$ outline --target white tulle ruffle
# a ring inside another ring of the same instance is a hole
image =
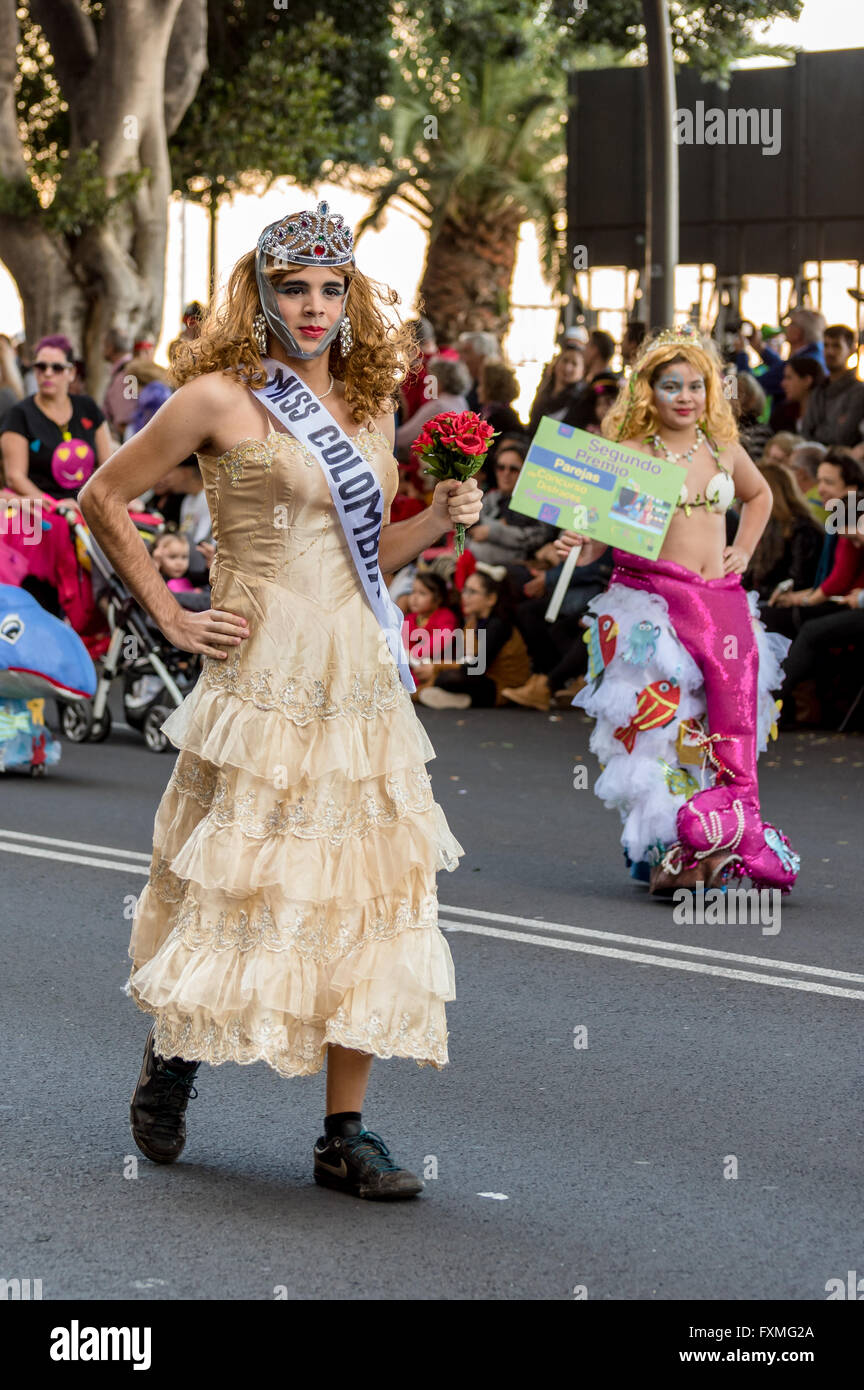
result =
[[[675,633],[665,600],[658,595],[613,583],[606,592],[591,600],[587,609],[597,617],[608,613],[619,626],[615,649],[600,681],[587,684],[571,702],[596,720],[589,746],[603,767],[593,789],[607,808],[618,810],[623,822],[621,843],[631,861],[655,863],[677,838],[676,812],[696,791],[714,784],[713,771],[679,761],[677,743],[681,721],[705,717],[706,707],[702,673]],[[773,693],[782,682],[781,662],[789,645],[788,638],[767,632],[758,617],[758,598],[752,591],[748,596],[759,653],[757,751],[764,752],[777,714]],[[676,716],[664,727],[638,732],[631,753],[614,734],[634,717],[639,693],[646,685],[673,678],[681,691]],[[638,639],[632,636],[641,622],[659,628],[654,651],[643,665],[624,660],[624,653],[638,650]]]

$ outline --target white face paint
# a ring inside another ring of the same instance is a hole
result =
[[[696,423],[704,414],[706,399],[706,389],[704,377],[688,363],[679,361],[662,367],[653,385],[654,402],[661,424],[673,429],[682,429]]]

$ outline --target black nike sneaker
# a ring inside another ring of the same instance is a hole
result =
[[[314,1146],[314,1178],[317,1183],[363,1198],[378,1200],[392,1200],[416,1196],[424,1189],[425,1183],[412,1173],[400,1167],[391,1160],[389,1149],[378,1134],[362,1128],[359,1133],[346,1137],[335,1137],[329,1141],[322,1135]]]
[[[154,1162],[167,1163],[175,1161],[183,1150],[186,1140],[185,1112],[190,1098],[198,1095],[193,1083],[200,1064],[177,1058],[166,1059],[153,1052],[155,1023],[148,1034],[141,1071],[130,1106],[130,1127],[136,1144],[143,1154]]]

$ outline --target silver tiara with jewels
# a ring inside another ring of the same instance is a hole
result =
[[[354,239],[352,231],[345,226],[342,215],[330,212],[328,202],[320,201],[315,211],[307,210],[272,224],[263,231],[257,243],[259,252],[269,255],[278,261],[312,265],[336,266],[354,262],[353,245]],[[332,227],[328,231],[328,220]]]

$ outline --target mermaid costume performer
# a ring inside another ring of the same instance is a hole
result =
[[[779,687],[789,640],[766,631],[758,616],[757,595],[744,590],[738,573],[708,580],[680,564],[613,550],[615,565],[608,590],[588,604],[589,680],[572,702],[597,720],[589,745],[604,767],[594,790],[607,807],[619,809],[623,822],[622,843],[635,878],[663,875],[666,882],[749,877],[756,887],[790,890],[801,864],[783,832],[761,818],[756,760],[776,731],[777,706],[771,692]],[[717,471],[702,496],[689,499],[685,483],[676,506],[688,515],[694,506],[725,513],[734,499],[734,482],[713,450]]]

